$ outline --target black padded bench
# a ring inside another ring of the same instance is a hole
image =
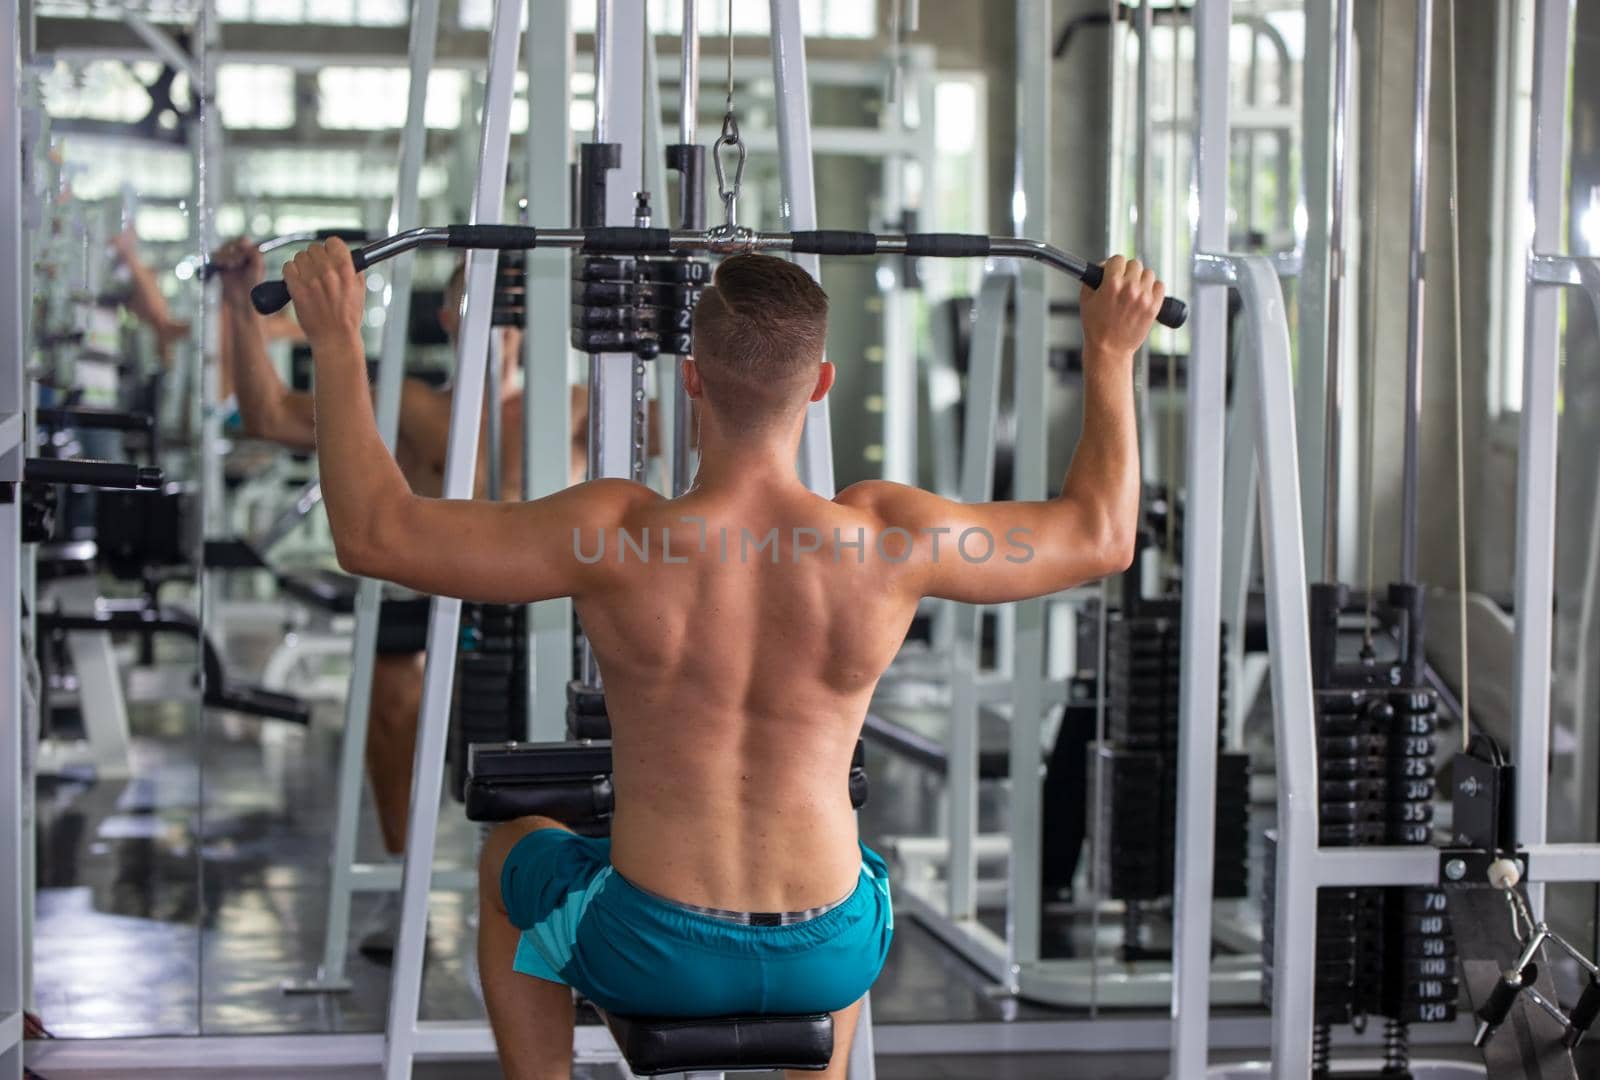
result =
[[[702,1019],[619,1017],[600,1012],[631,1070],[638,1076],[682,1075],[688,1080],[718,1078],[725,1072],[786,1070],[821,1071],[829,1065],[833,1050],[833,1022],[830,1013],[791,1017],[759,1016]]]
[[[833,1054],[833,1024],[831,1014],[697,1018],[624,1017],[599,1011],[633,1074],[641,1076],[681,1075],[687,1080],[714,1080],[727,1072],[787,1070],[823,1071]],[[466,816],[475,822],[499,822],[533,814],[557,819],[585,836],[607,835],[614,802],[610,741],[583,742],[474,744],[469,747],[465,794]],[[848,781],[853,806],[860,808],[868,795],[863,744],[857,740]]]

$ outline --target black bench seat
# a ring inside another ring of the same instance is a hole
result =
[[[827,1068],[833,1052],[833,1021],[828,1013],[799,1016],[752,1016],[702,1019],[622,1017],[601,1013],[631,1071],[641,1076],[699,1072],[769,1070],[821,1071]]]

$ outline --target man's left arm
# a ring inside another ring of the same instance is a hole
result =
[[[317,448],[323,496],[340,565],[351,572],[393,581],[421,592],[492,603],[521,603],[584,592],[603,572],[599,564],[578,558],[574,537],[611,527],[649,490],[625,480],[586,484],[528,503],[430,499],[414,495],[378,434],[366,378],[365,357],[359,331],[365,288],[342,241],[334,240],[305,249],[286,268],[284,278],[314,356]]]

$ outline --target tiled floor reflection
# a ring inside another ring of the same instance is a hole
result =
[[[353,947],[378,897],[356,894],[347,972],[353,988],[342,994],[285,995],[282,984],[313,975],[322,950],[340,715],[329,706],[309,730],[211,715],[205,731],[203,769],[197,768],[194,722],[140,707],[134,711],[138,761],[134,780],[102,783],[46,778],[39,785],[39,914],[35,944],[37,1001],[49,1027],[63,1037],[381,1031],[387,1007],[389,969],[362,958]],[[876,1019],[882,1023],[1050,1019],[1065,1013],[995,995],[980,976],[909,917],[901,917],[889,961],[875,990]],[[483,1014],[465,963],[472,937],[465,895],[440,891],[432,902],[423,1012],[428,1019],[478,1018]],[[862,823],[869,844],[889,834],[926,833],[935,819],[940,785],[925,770],[873,749],[868,756],[873,790]],[[477,837],[454,803],[446,803],[441,819],[440,865],[469,866]],[[979,815],[985,829],[1003,826],[1004,791],[985,788]],[[374,822],[364,819],[357,848],[365,860],[380,856]]]

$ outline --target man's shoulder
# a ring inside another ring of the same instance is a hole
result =
[[[875,515],[891,524],[907,518],[915,518],[939,497],[921,488],[887,480],[871,479],[854,483],[838,493],[834,501],[841,506]]]
[[[644,484],[626,478],[602,478],[573,485],[566,489],[565,495],[595,514],[621,519],[634,512],[654,507],[666,502],[665,497]]]

